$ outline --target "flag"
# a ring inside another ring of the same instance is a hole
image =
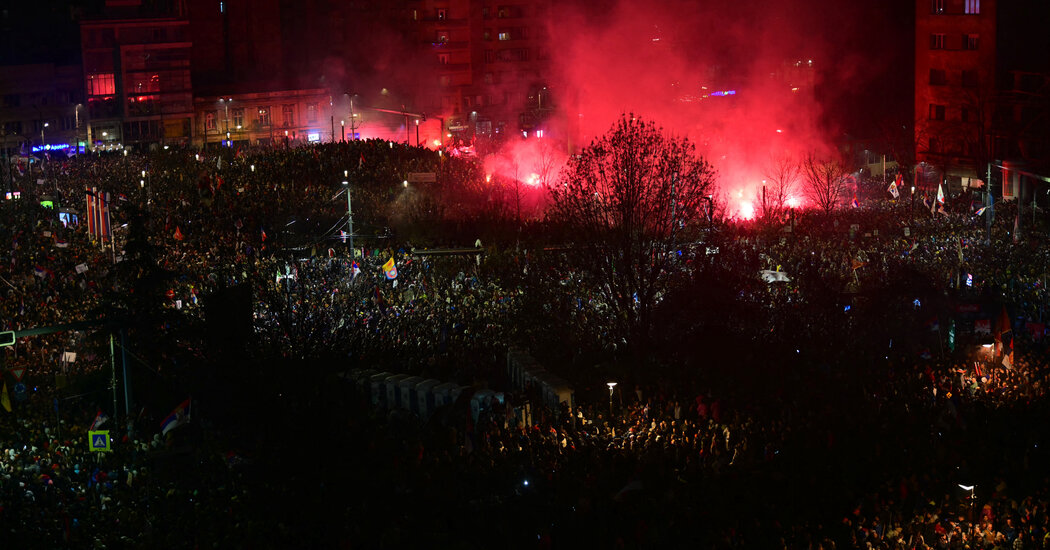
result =
[[[175,232],[173,236],[174,239],[178,241],[182,241],[184,237],[179,227],[177,225]]]
[[[43,267],[38,265],[39,266],[35,266],[34,271],[35,276],[41,278],[45,278],[50,273],[47,269]]]
[[[362,153],[360,155],[359,160],[359,164],[358,168],[361,169],[363,166],[365,162],[365,158],[362,151]]]
[[[261,241],[264,242],[265,242],[267,238],[267,234],[266,234],[264,229],[260,227],[261,235]]]
[[[109,420],[108,416],[99,409],[96,416],[90,426],[88,431],[94,431],[98,429]]]
[[[161,423],[161,431],[162,435],[166,435],[170,431],[189,422],[191,417],[191,399],[187,399],[176,407]]]
[[[1011,370],[1014,368],[1013,351],[1011,350],[1008,354],[1004,356],[1002,364],[1006,368]]]
[[[0,405],[8,412],[12,412],[12,408],[10,398],[7,387],[6,381],[4,381],[2,390],[2,394],[0,394]]]
[[[394,259],[392,256],[391,259],[382,266],[382,270],[384,271],[385,275],[388,280],[396,279],[397,275],[397,271]]]
[[[54,246],[57,248],[68,248],[69,244],[65,239],[55,235]]]
[[[360,269],[358,263],[354,260],[351,265],[351,281],[355,279],[358,274],[360,273]]]
[[[894,199],[898,199],[900,194],[898,188],[898,187],[896,182],[891,182],[889,186],[888,190]]]
[[[937,202],[941,205],[943,205],[945,201],[945,196],[942,187],[940,183],[938,183]]]
[[[95,222],[96,218],[95,211],[96,206],[95,201],[95,195],[93,190],[85,190],[85,197],[86,205],[85,209],[88,233],[93,237],[95,234]]]
[[[100,240],[105,241],[111,239],[110,203],[110,193],[104,193],[99,192],[98,196],[99,206],[98,210],[99,218],[99,227],[98,232]]]
[[[861,261],[858,259],[852,259],[851,264],[852,270],[856,271],[858,269],[866,265],[868,263],[866,262]]]
[[[981,215],[987,210],[988,206],[984,206],[980,208],[975,212],[975,216],[979,216]]]
[[[858,208],[859,207],[859,203],[857,198],[855,194],[851,202],[851,206],[854,208]]]
[[[931,208],[931,205],[928,197],[924,196],[922,200],[923,204],[925,208]],[[932,213],[932,208],[931,211]]]

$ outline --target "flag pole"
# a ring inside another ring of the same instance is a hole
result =
[[[110,335],[111,375],[111,386],[113,394],[113,405],[114,421],[116,418],[118,409],[117,408],[117,394],[116,379],[115,362],[114,339],[112,329]]]

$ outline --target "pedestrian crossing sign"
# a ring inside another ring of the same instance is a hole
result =
[[[106,452],[111,451],[109,431],[89,431],[89,446],[91,451],[102,452]]]

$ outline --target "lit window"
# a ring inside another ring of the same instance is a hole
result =
[[[438,59],[439,63],[444,65],[449,63],[449,54],[445,53],[442,53],[438,55]]]
[[[311,103],[307,105],[307,121],[313,123],[311,122],[316,122],[317,118],[317,103]]]
[[[233,111],[233,116],[234,126],[238,128],[242,127],[244,123],[244,108],[234,108]]]
[[[216,111],[210,111],[205,114],[205,131],[216,131]]]
[[[965,14],[980,14],[980,0],[965,0]]]
[[[511,39],[511,35],[509,32],[503,31],[504,32],[499,32],[498,37],[499,41],[506,41]]]
[[[264,107],[260,107],[258,110],[258,122],[260,126],[265,127],[269,126],[271,118],[270,114],[270,110],[268,106]]]
[[[439,20],[443,20],[447,19],[447,9],[442,8],[438,8],[436,13],[438,21]]]
[[[104,73],[100,74],[88,75],[87,80],[87,92],[89,96],[102,96],[115,94],[115,82],[113,73]]]

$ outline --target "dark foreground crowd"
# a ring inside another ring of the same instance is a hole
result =
[[[1037,227],[1015,244],[1008,204],[1002,204],[991,231],[969,211],[915,217],[900,204],[876,202],[834,220],[802,217],[792,234],[765,234],[747,226],[722,226],[715,255],[705,246],[683,251],[683,270],[723,269],[746,280],[734,300],[751,306],[750,314],[725,317],[754,349],[731,350],[723,367],[745,372],[726,384],[724,372],[700,359],[686,359],[674,376],[633,376],[608,397],[602,376],[547,367],[578,385],[573,408],[545,409],[531,388],[511,387],[504,371],[508,346],[526,341],[543,322],[581,333],[601,324],[602,303],[569,274],[560,277],[568,314],[539,320],[529,300],[529,270],[555,269],[514,248],[448,257],[426,256],[374,226],[351,253],[338,232],[345,222],[340,180],[353,178],[362,204],[403,203],[396,172],[433,169],[451,178],[477,177],[466,162],[374,141],[283,150],[118,154],[34,163],[12,174],[22,197],[5,201],[0,236],[10,250],[0,265],[0,330],[17,330],[89,320],[139,287],[146,269],[124,246],[140,238],[165,276],[150,303],[169,319],[205,320],[208,296],[239,284],[251,285],[254,353],[302,361],[321,355],[341,361],[296,374],[307,381],[250,426],[227,426],[195,408],[192,422],[162,435],[160,421],[185,397],[183,371],[206,355],[193,340],[137,349],[151,384],[173,388],[127,414],[112,410],[109,350],[92,327],[26,338],[2,350],[5,369],[27,369],[23,379],[4,374],[11,411],[0,411],[0,539],[16,548],[138,548],[437,547],[598,548],[1050,548],[1050,481],[1046,476],[1048,358],[1045,337],[1047,246]],[[460,402],[424,418],[372,407],[367,389],[333,376],[352,367],[378,368],[503,391],[503,400],[474,410]],[[88,234],[84,223],[64,225],[43,198],[81,209],[83,187],[100,186],[111,192],[116,247]],[[857,297],[850,317],[830,315],[826,293],[864,297],[905,271],[933,285],[893,310],[866,309]],[[89,452],[86,432],[101,410],[108,411],[113,451]],[[783,271],[789,282],[765,283],[759,270]],[[980,306],[970,317],[958,315],[958,302]],[[308,221],[317,226],[302,239],[293,228]],[[859,352],[843,351],[842,337],[854,338]],[[382,267],[393,258],[398,276],[390,279]],[[384,224],[413,214],[392,210]],[[877,340],[883,357],[870,353]]]

